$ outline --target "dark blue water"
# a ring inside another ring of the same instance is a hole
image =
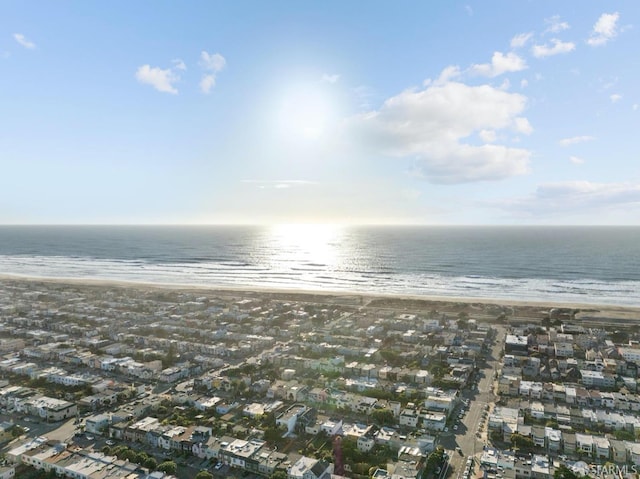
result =
[[[271,227],[231,227],[209,226],[196,227],[32,226],[0,226],[0,273],[40,277],[93,278],[195,285],[323,290],[482,298],[491,298],[630,305],[640,306],[640,227],[348,227],[291,225]]]

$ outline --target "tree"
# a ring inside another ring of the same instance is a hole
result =
[[[213,475],[207,471],[200,471],[195,477],[195,479],[213,479]]]
[[[579,476],[574,472],[563,464],[562,464],[555,470],[554,475],[554,479],[577,479],[581,476]]]
[[[517,433],[511,434],[511,441],[512,445],[520,449],[531,450],[535,447],[533,440],[530,438]]]
[[[617,440],[628,441],[635,441],[635,437],[633,433],[625,430],[619,430],[621,431],[616,431],[615,430],[614,435]]]
[[[285,430],[279,428],[276,426],[268,426],[264,431],[263,439],[267,442],[272,444],[277,442],[281,440]]]
[[[268,478],[271,479],[287,479],[288,477],[287,473],[285,471],[279,470],[271,474],[272,475]]]
[[[144,460],[144,461],[142,465],[150,470],[154,470],[158,467],[157,460],[153,457],[149,457]]]
[[[173,461],[165,461],[158,466],[157,469],[158,470],[162,472],[165,472],[166,474],[175,475],[177,468],[177,464]]]
[[[394,415],[392,411],[388,409],[379,409],[373,411],[371,415],[372,418],[375,423],[383,426],[388,425],[392,425],[395,423],[395,419]]]

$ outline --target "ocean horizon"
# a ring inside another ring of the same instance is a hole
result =
[[[253,288],[463,298],[631,306],[640,306],[640,227],[630,226],[348,226],[324,225],[223,226],[0,226],[0,273],[30,277],[110,280],[209,287]]]

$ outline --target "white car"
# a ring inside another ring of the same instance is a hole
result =
[[[444,430],[444,432],[449,432],[449,428],[447,427],[445,427]]]
[[[110,439],[108,440],[106,440],[106,444],[110,446],[113,446],[115,443],[116,442]]]
[[[453,431],[457,431],[458,429],[458,425],[454,425],[453,429],[455,430]]]

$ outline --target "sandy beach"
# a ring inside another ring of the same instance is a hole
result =
[[[418,312],[439,311],[457,314],[464,311],[472,318],[474,314],[486,317],[504,312],[509,318],[536,321],[542,320],[551,308],[569,308],[577,311],[575,318],[588,324],[604,326],[609,325],[627,326],[640,325],[640,308],[636,307],[555,302],[551,301],[518,301],[490,298],[467,298],[461,297],[384,294],[320,290],[213,286],[185,284],[150,283],[106,279],[48,278],[0,274],[0,284],[17,283],[45,287],[104,288],[148,291],[175,291],[212,296],[267,299],[316,303],[325,303],[384,310],[396,310],[400,312]]]

